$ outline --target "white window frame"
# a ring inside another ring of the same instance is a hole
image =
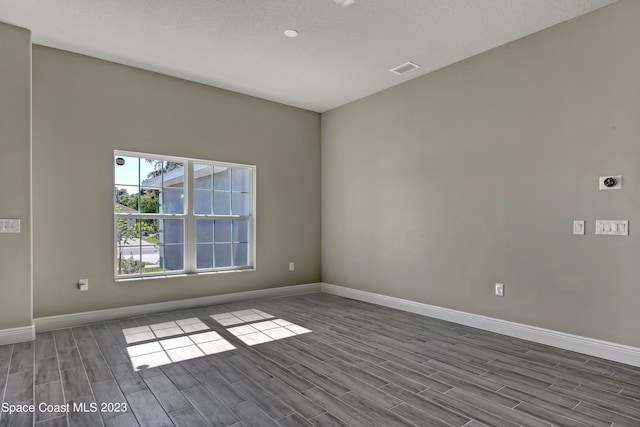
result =
[[[114,158],[118,156],[178,162],[184,163],[184,214],[143,213],[114,212],[114,278],[115,282],[154,278],[171,277],[181,275],[195,275],[228,272],[234,272],[255,271],[256,265],[256,165],[251,165],[162,155],[118,150],[114,150]],[[184,253],[183,270],[129,274],[118,274],[118,219],[184,219]],[[202,164],[220,167],[249,169],[250,173],[249,184],[249,212],[247,216],[237,215],[222,215],[194,214],[194,164]],[[248,266],[215,267],[204,269],[197,269],[197,258],[196,223],[198,219],[248,220]],[[114,165],[112,183],[115,189],[115,169]]]

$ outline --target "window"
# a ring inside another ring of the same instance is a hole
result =
[[[114,218],[115,240],[115,279],[136,277],[232,270],[249,269],[254,267],[255,192],[254,187],[255,167],[251,166],[154,155],[145,155],[116,151],[114,155]]]

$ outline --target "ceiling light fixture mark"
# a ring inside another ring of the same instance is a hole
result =
[[[355,0],[332,0],[336,3],[344,7],[348,7],[354,4],[355,2]]]
[[[396,74],[401,75],[414,70],[420,67],[419,65],[412,62],[407,62],[391,69],[390,71]]]
[[[294,29],[288,29],[284,31],[284,35],[289,38],[294,38],[298,36],[298,31]]]

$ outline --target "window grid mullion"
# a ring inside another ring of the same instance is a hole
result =
[[[178,214],[163,214],[141,213],[117,213],[116,211],[115,215],[117,218],[124,219],[132,218],[135,219],[144,219],[148,220],[150,219],[155,220],[166,219],[170,220],[171,219],[185,219],[188,215]]]
[[[189,273],[194,273],[197,269],[197,261],[196,256],[197,252],[196,243],[196,227],[194,213],[195,186],[194,179],[194,160],[187,160],[185,166],[185,187],[184,192],[186,200],[186,213],[187,219],[185,225],[185,261],[185,271]]]
[[[231,221],[231,234],[230,241],[231,259],[231,265],[234,266],[235,266],[235,259],[233,247],[234,247],[233,238],[233,221]]]
[[[211,215],[199,214],[193,216],[197,219],[204,219],[213,220],[217,219],[226,220],[246,220],[250,218],[250,216],[246,216],[220,215]]]
[[[215,224],[215,220],[213,220],[213,225],[212,230],[213,234],[212,243],[212,250],[213,268],[217,267],[216,266],[216,257],[215,250],[216,246],[215,241],[216,241]]]

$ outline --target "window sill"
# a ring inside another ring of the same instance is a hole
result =
[[[136,282],[152,280],[172,278],[199,277],[200,276],[234,273],[251,272],[255,272],[257,268],[253,267],[252,268],[236,269],[227,270],[207,271],[193,273],[189,273],[169,274],[148,276],[136,277],[115,278],[113,282],[118,283]]]

